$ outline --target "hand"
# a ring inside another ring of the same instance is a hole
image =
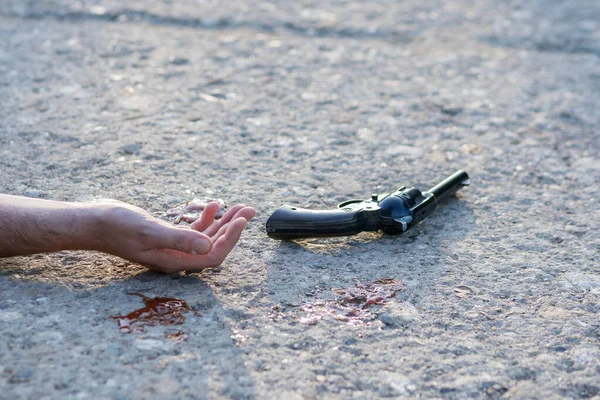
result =
[[[219,203],[213,202],[208,204],[202,213],[201,217],[190,226],[174,226],[158,219],[139,207],[112,200],[103,200],[92,203],[101,208],[99,226],[94,233],[96,245],[93,250],[105,252],[142,264],[150,269],[168,273],[185,270],[196,271],[219,266],[237,243],[247,222],[255,216],[255,210],[251,207],[237,205],[231,208],[218,220],[213,219],[219,210]]]

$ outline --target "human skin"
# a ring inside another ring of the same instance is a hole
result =
[[[115,200],[99,200],[88,202],[63,202],[0,194],[0,257],[7,257],[65,250],[92,250],[112,254],[143,265],[150,269],[167,273],[182,271],[195,271],[219,266],[234,247],[247,223],[255,214],[255,209],[242,205],[234,206],[218,220],[213,219],[219,210],[219,205],[214,202],[208,204],[199,219],[189,226],[175,226],[156,218],[141,208]]]

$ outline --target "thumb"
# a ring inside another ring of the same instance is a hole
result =
[[[155,248],[168,249],[176,250],[181,252],[193,254],[206,254],[210,252],[213,244],[211,239],[204,234],[190,229],[185,229],[168,226],[160,225],[153,233],[152,243]]]

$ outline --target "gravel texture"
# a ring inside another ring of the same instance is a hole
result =
[[[217,197],[256,206],[258,214],[221,268],[194,275],[159,275],[120,259],[99,253],[65,252],[0,260],[0,398],[77,399],[189,398],[194,399],[324,399],[427,398],[462,399],[591,398],[600,396],[600,131],[600,4],[596,1],[489,0],[361,1],[234,1],[0,0],[0,193],[76,201],[107,196],[136,204],[166,219],[165,211],[196,197]],[[471,175],[471,185],[403,237],[364,233],[353,237],[281,242],[266,237],[264,225],[270,213],[283,203],[328,210],[341,201],[412,185],[425,189],[461,167]],[[332,288],[352,288],[356,280],[398,279],[407,286],[383,305],[374,305],[363,323],[349,324],[326,315],[312,324],[301,323],[307,304],[334,299]],[[127,292],[183,299],[192,309],[183,325],[147,327],[143,333],[122,334],[114,318],[144,306],[140,298]],[[181,330],[188,340],[171,340]]]

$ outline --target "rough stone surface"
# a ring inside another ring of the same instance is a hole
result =
[[[600,208],[600,4],[596,1],[489,0],[363,1],[234,1],[2,0],[0,12],[0,193],[77,201],[106,196],[133,203],[162,216],[168,208],[197,196],[214,196],[255,206],[260,212],[221,269],[188,276],[154,274],[115,257],[94,253],[66,252],[0,260],[0,397],[53,399],[224,398],[228,399],[519,398],[590,398],[600,395]],[[283,203],[326,210],[341,201],[410,185],[427,188],[459,167],[470,172],[472,185],[405,236],[391,237],[367,233],[353,237],[283,243],[269,239],[263,229],[269,213]],[[356,327],[325,318],[313,325],[301,325],[299,306],[335,287],[350,287],[355,277],[366,282],[385,277],[402,280],[408,287],[379,310],[380,317]],[[195,310],[180,328],[189,338],[179,344],[167,338],[172,329],[158,325],[141,334],[121,334],[113,317],[141,307],[141,300],[125,293],[182,298]]]

